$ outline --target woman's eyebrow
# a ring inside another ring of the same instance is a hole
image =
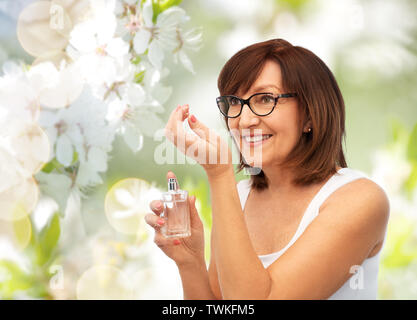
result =
[[[270,89],[274,89],[280,91],[278,92],[282,92],[282,89],[275,85],[271,85],[273,84],[269,85],[261,85],[254,88],[253,89],[254,92],[258,92],[263,91]]]

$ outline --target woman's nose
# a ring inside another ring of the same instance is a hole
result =
[[[258,124],[260,120],[259,117],[252,112],[247,104],[245,104],[242,109],[241,113],[239,117],[239,123],[240,127],[245,128],[254,125]]]

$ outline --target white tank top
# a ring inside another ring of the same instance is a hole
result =
[[[319,208],[323,203],[335,190],[352,181],[361,178],[370,178],[362,172],[348,168],[342,168],[328,180],[314,197],[307,208],[293,237],[285,247],[278,251],[270,254],[262,255],[257,255],[266,268],[276,260],[297,240],[307,227],[319,213]],[[360,267],[355,270],[352,269],[352,277],[345,282],[329,299],[376,299],[377,295],[377,283],[379,262],[379,258],[382,248],[375,256],[365,259]],[[241,204],[243,210],[250,191],[250,179],[238,181],[237,187]]]

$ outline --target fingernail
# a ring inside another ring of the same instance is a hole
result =
[[[173,241],[174,245],[179,245],[181,243],[179,239],[174,239]]]
[[[157,209],[162,209],[163,205],[160,203],[159,202],[156,206]]]
[[[159,225],[163,225],[165,223],[164,219],[160,218],[157,220],[157,222]]]
[[[196,121],[196,117],[193,115],[192,114],[190,118],[191,122],[195,123]]]
[[[178,105],[175,111],[178,111],[181,107],[181,105]]]

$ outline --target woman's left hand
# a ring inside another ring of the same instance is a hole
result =
[[[232,155],[228,144],[212,130],[207,127],[193,115],[189,116],[189,105],[182,105],[173,110],[165,127],[165,136],[182,152],[187,156],[197,161],[205,170],[208,176],[218,176],[232,169],[233,172],[232,159]],[[184,119],[188,119],[188,124],[195,134],[189,133],[184,130],[183,123]]]

